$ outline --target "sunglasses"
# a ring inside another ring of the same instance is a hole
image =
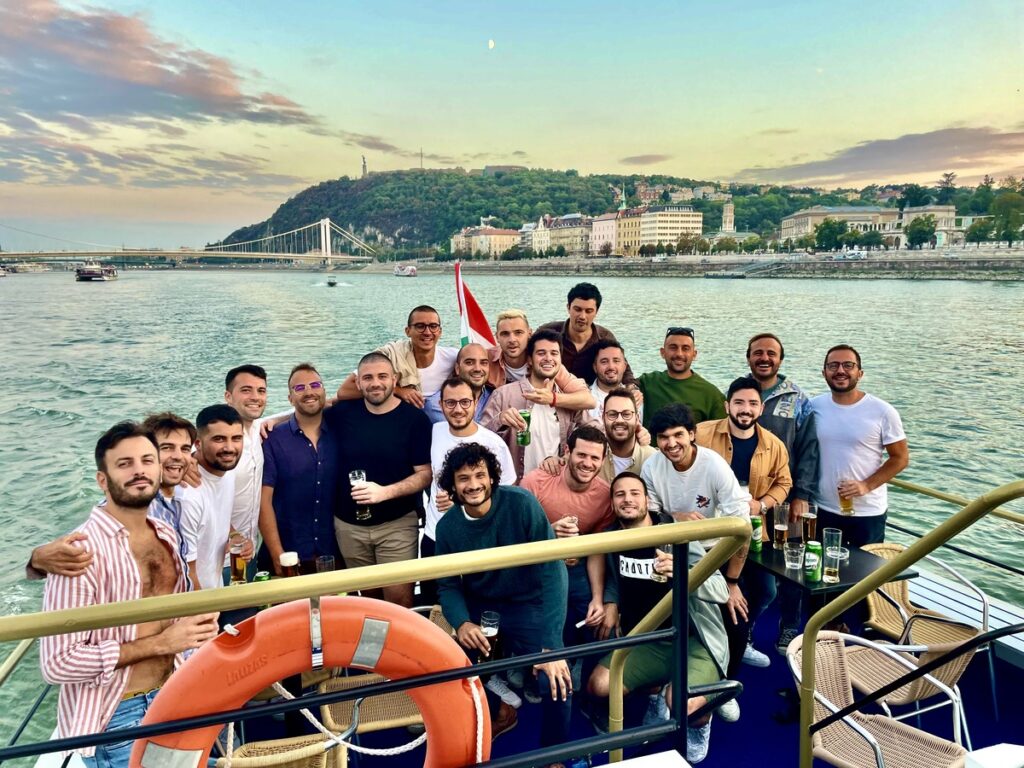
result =
[[[691,327],[674,326],[672,327],[668,327],[666,333],[666,338],[675,335],[684,335],[689,337],[694,341],[694,331]]]
[[[322,389],[323,385],[321,381],[315,381],[308,384],[297,384],[291,387],[292,391],[298,393],[304,392],[308,389],[314,391]]]

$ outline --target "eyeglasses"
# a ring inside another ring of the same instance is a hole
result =
[[[690,337],[691,339],[695,340],[693,328],[687,327],[669,327],[666,332],[666,338],[675,335],[684,335]]]
[[[631,410],[619,411],[611,411],[605,410],[605,415],[613,421],[621,420],[626,421],[632,420],[636,416],[636,412]]]
[[[464,409],[468,409],[472,406],[474,401],[471,399],[446,399],[441,402],[443,406],[448,409],[453,409],[457,407]]]
[[[321,381],[315,381],[308,384],[297,384],[291,387],[292,391],[299,393],[306,391],[308,389],[314,391],[322,389],[323,385]]]
[[[844,361],[842,362],[831,362],[824,365],[825,369],[831,372],[836,372],[841,366],[844,371],[849,372],[853,371],[858,367],[856,362],[852,361]]]
[[[420,322],[411,324],[411,328],[418,332],[422,332],[426,330],[433,332],[438,332],[441,328],[440,323],[427,323]]]

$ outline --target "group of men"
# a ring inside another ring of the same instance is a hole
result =
[[[80,529],[32,552],[28,573],[47,577],[45,604],[48,610],[224,585],[229,548],[280,576],[284,553],[296,553],[301,572],[312,572],[321,557],[352,567],[702,518],[764,516],[768,532],[782,503],[796,519],[816,504],[820,525],[840,528],[853,546],[883,539],[887,482],[908,464],[907,442],[896,409],[858,388],[863,372],[858,351],[841,343],[826,352],[822,372],[830,391],[813,399],[778,371],[785,357],[782,341],[772,333],[755,334],[745,351],[748,371],[723,393],[692,369],[698,353],[693,328],[670,326],[659,349],[666,369],[634,376],[615,334],[595,322],[603,299],[595,285],[580,283],[567,296],[568,319],[532,330],[524,312],[506,309],[494,324],[498,346],[440,347],[441,316],[427,305],[409,313],[404,338],[365,354],[330,402],[320,373],[308,362],[295,366],[287,380],[290,413],[264,419],[268,376],[258,365],[239,366],[227,375],[224,402],[202,409],[193,423],[170,412],[116,425],[96,443],[97,481],[105,496]],[[451,577],[419,584],[421,603],[438,603],[467,652],[486,655],[492,650],[480,624],[483,611],[499,612],[503,650],[522,655],[628,632],[671,586],[660,578],[673,570],[672,552],[652,549]],[[41,660],[46,679],[62,685],[59,726],[62,737],[118,727],[144,708],[183,654],[216,633],[216,616],[66,635],[43,642]],[[770,660],[751,645],[751,626],[776,594],[775,580],[746,564],[745,547],[691,598],[687,656],[690,684],[734,676],[741,662],[765,667]],[[565,741],[573,692],[586,690],[594,702],[608,695],[608,658],[592,665],[554,661],[487,682],[495,737],[515,726],[522,697],[544,701],[542,746]],[[668,681],[681,649],[656,644],[635,649],[626,665],[625,688],[649,695],[650,717],[665,717]],[[780,589],[779,649],[800,630],[799,593]],[[410,583],[369,593],[410,608],[417,598]],[[691,763],[706,755],[709,720],[690,727]],[[98,765],[122,765],[127,756],[102,746],[82,753]],[[685,560],[691,567],[715,541],[692,542]],[[839,495],[855,499],[853,516],[840,515]],[[725,720],[740,717],[733,701],[717,710]]]

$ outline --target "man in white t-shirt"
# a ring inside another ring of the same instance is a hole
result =
[[[648,489],[650,511],[670,513],[677,522],[732,516],[749,521],[751,495],[740,486],[728,462],[712,450],[696,445],[696,423],[690,407],[680,403],[670,403],[651,416],[650,427],[659,452],[644,463],[640,474]],[[730,659],[727,677],[734,677],[741,663],[749,632],[748,606],[739,584],[748,551],[746,543],[723,567],[723,574],[728,585],[729,599],[721,608],[730,648]],[[726,721],[733,721],[739,717],[738,705],[731,701],[718,710]],[[709,550],[719,540],[711,539],[700,542]]]
[[[515,485],[516,475],[510,452],[502,439],[492,431],[483,427],[474,420],[477,398],[475,390],[463,380],[452,377],[442,385],[440,404],[445,421],[433,425],[431,448],[431,466],[433,477],[430,487],[422,539],[420,543],[421,558],[431,556],[435,553],[435,531],[437,523],[453,503],[447,493],[438,487],[437,480],[449,452],[457,445],[468,442],[475,442],[488,448],[498,460],[501,470],[500,485]],[[421,582],[420,597],[423,604],[432,605],[437,602],[436,582]]]
[[[180,523],[184,554],[194,588],[203,589],[223,586],[223,565],[231,531],[231,519],[235,496],[235,477],[231,471],[237,464],[243,448],[243,421],[235,409],[225,403],[205,407],[198,415],[196,423],[197,430],[196,455],[201,481],[198,487],[184,486],[181,498],[182,511]],[[251,558],[254,544],[249,540],[242,555]]]
[[[859,353],[851,346],[842,343],[827,351],[822,373],[831,391],[811,399],[819,447],[820,472],[816,497],[819,513],[819,530],[832,526],[843,531],[844,542],[853,547],[883,541],[888,502],[886,484],[909,465],[909,448],[901,419],[895,408],[888,403],[859,389],[858,385],[864,374]],[[852,514],[841,514],[841,499],[852,499]]]
[[[455,347],[438,346],[442,331],[439,314],[431,306],[421,305],[410,311],[405,330],[406,339],[389,342],[375,350],[390,359],[397,375],[397,383],[394,389],[394,396],[418,408],[424,408],[425,399],[439,390],[443,382],[452,375],[459,349]],[[351,373],[337,391],[337,399],[342,400],[358,399],[362,397],[356,383],[356,373]]]
[[[234,499],[231,520],[232,529],[239,531],[249,540],[255,543],[259,534],[258,524],[264,460],[260,430],[267,401],[267,374],[261,366],[246,364],[231,369],[226,375],[224,399],[227,404],[235,409],[241,417],[244,437],[242,450],[235,468],[232,472],[234,485]]]

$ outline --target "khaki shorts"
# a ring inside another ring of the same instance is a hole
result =
[[[416,512],[411,512],[395,520],[370,526],[362,526],[350,524],[335,518],[334,522],[336,537],[347,568],[349,568],[416,559],[418,547],[418,517]]]
[[[672,641],[657,641],[636,646],[627,657],[623,673],[623,684],[628,691],[645,691],[654,687],[664,685],[670,681],[675,661]],[[688,686],[706,685],[719,680],[718,670],[709,653],[695,636],[688,637],[687,673]],[[599,661],[601,666],[610,667],[611,653]]]

